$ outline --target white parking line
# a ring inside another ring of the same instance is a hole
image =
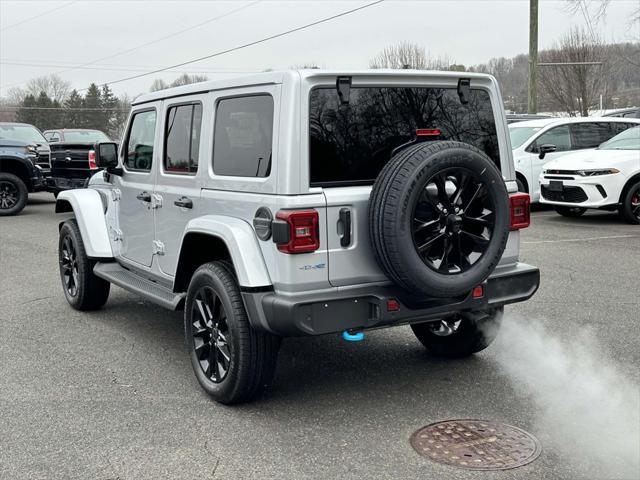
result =
[[[520,244],[538,244],[553,243],[576,242],[588,241],[601,240],[613,239],[636,238],[640,238],[640,235],[620,235],[616,236],[610,236],[592,237],[573,239],[546,240],[536,241],[524,241]]]

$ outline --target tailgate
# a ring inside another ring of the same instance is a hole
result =
[[[50,144],[51,152],[51,160],[52,176],[63,176],[67,178],[87,178],[93,173],[89,167],[89,151],[94,149],[94,144],[58,142]]]
[[[351,187],[325,188],[324,193],[327,204],[327,226],[326,230],[328,251],[329,280],[332,286],[341,286],[386,281],[387,278],[377,265],[369,240],[368,204],[372,186],[355,186]],[[347,223],[351,223],[350,238],[345,238],[345,227]]]

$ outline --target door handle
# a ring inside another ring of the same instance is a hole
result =
[[[142,192],[136,196],[137,199],[144,202],[151,202],[151,194],[145,191],[143,192]]]
[[[182,196],[178,200],[174,201],[174,205],[178,206],[178,207],[191,209],[193,206],[193,202],[190,198]]]
[[[348,247],[351,243],[351,211],[347,208],[342,208],[339,212],[339,222],[338,222],[341,227],[340,244],[343,247]]]

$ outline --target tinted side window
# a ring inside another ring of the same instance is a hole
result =
[[[614,135],[614,131],[611,127],[612,123],[601,122],[603,123],[579,123],[571,125],[572,140],[574,145],[573,149],[578,149],[595,148]]]
[[[266,177],[270,174],[272,149],[273,113],[273,98],[268,95],[258,95],[220,100],[217,105],[214,130],[213,170],[216,175],[251,177]]]
[[[202,106],[199,104],[173,106],[167,110],[167,115],[165,131],[165,146],[164,165],[165,171],[172,173],[193,173],[197,172],[200,134],[202,113]]]
[[[536,147],[533,151],[537,152],[540,146],[547,144],[555,145],[558,152],[564,151],[568,151],[572,149],[570,133],[569,132],[569,125],[564,125],[555,127],[544,133],[537,139],[535,143]]]
[[[126,143],[127,149],[124,162],[125,167],[130,170],[147,171],[151,169],[153,156],[156,119],[156,114],[155,109],[134,114]]]

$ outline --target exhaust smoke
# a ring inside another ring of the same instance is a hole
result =
[[[594,478],[629,479],[640,479],[640,387],[624,375],[614,361],[610,360],[595,340],[593,332],[583,329],[568,340],[562,339],[537,321],[526,319],[513,314],[505,314],[496,344],[492,351],[503,373],[507,375],[517,392],[529,398],[535,405],[538,411],[534,433],[543,439],[540,433],[547,435],[548,441],[543,443],[543,451],[552,449],[568,460],[574,459],[593,468]]]

